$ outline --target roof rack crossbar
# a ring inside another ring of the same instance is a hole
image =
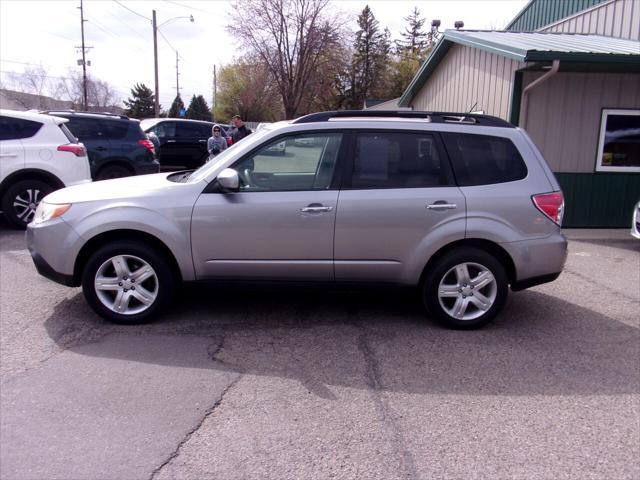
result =
[[[415,119],[424,119],[434,123],[454,123],[473,124],[481,126],[487,126],[515,128],[512,124],[500,118],[488,115],[454,112],[434,112],[402,110],[343,110],[339,111],[331,111],[314,113],[299,118],[293,121],[293,124],[322,122],[337,118],[381,118],[385,117]]]

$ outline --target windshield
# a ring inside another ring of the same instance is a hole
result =
[[[265,128],[244,138],[242,141],[235,144],[228,148],[218,155],[211,161],[205,164],[191,174],[188,180],[196,182],[206,178],[210,172],[218,168],[232,156],[237,153],[240,148],[252,148],[258,144],[270,133],[271,129]]]

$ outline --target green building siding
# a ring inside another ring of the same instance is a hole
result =
[[[556,173],[555,175],[562,188],[565,199],[565,213],[562,227],[606,228],[630,227],[633,208],[636,202],[640,201],[640,174],[606,173]]]
[[[518,32],[531,32],[562,19],[606,1],[607,0],[533,0],[506,28],[507,31]]]

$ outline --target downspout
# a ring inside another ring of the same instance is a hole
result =
[[[542,76],[531,83],[525,87],[522,93],[522,102],[521,117],[522,121],[520,126],[525,130],[527,123],[529,97],[528,93],[534,88],[545,82],[550,78],[555,75],[558,71],[560,66],[560,61],[556,59],[557,60],[553,60],[551,69]]]

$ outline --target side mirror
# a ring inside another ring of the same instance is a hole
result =
[[[220,186],[223,190],[230,191],[238,191],[240,186],[238,172],[235,170],[230,168],[226,168],[219,173],[217,177],[217,181]]]

